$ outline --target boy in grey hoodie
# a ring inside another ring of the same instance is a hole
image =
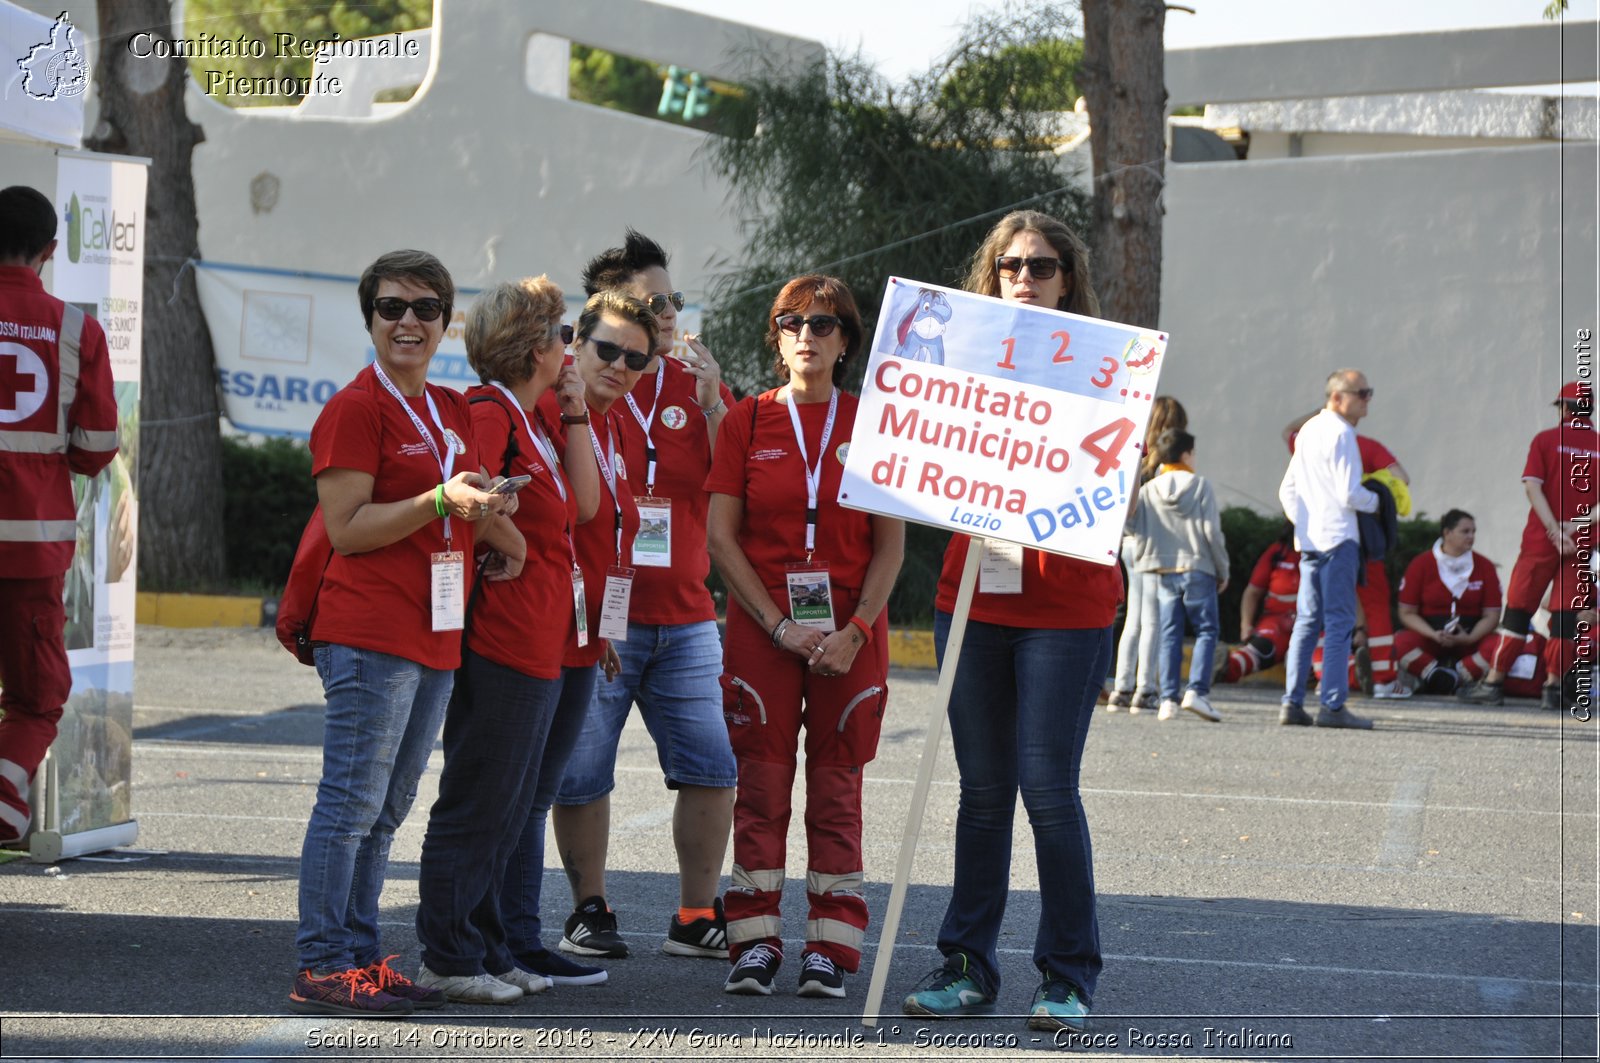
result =
[[[1159,474],[1142,487],[1130,527],[1136,536],[1135,569],[1157,574],[1160,612],[1160,720],[1170,720],[1180,707],[1215,723],[1221,718],[1208,700],[1219,629],[1217,596],[1228,584],[1229,562],[1216,499],[1208,481],[1193,470],[1195,439],[1189,432],[1179,430],[1163,433],[1156,445],[1163,464]],[[1178,701],[1185,617],[1196,631],[1187,687]]]

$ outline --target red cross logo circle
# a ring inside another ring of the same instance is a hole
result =
[[[0,424],[19,423],[34,415],[44,404],[48,396],[48,370],[39,355],[28,347],[13,342],[0,342]]]

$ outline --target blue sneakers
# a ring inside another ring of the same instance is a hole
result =
[[[1049,1032],[1064,1030],[1080,1033],[1084,1030],[1090,1007],[1083,999],[1078,988],[1069,982],[1047,976],[1036,991],[1027,1024],[1030,1029]]]
[[[903,1002],[903,1011],[909,1015],[937,1018],[957,1018],[992,1014],[995,1009],[995,1000],[970,973],[967,957],[959,952],[946,958],[945,964],[931,972]]]

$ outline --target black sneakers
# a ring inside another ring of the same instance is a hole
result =
[[[843,974],[829,957],[817,952],[807,951],[802,954],[802,969],[798,980],[797,995],[803,997],[842,998],[846,996],[843,984]]]
[[[713,902],[714,918],[700,918],[684,925],[675,912],[670,919],[667,936],[660,949],[664,953],[677,956],[728,959],[728,947],[725,918],[721,898]]]
[[[611,958],[626,958],[630,953],[618,930],[618,920],[602,897],[594,896],[583,901],[566,922],[563,937],[559,944],[560,950],[578,955]]]
[[[554,986],[582,986],[604,984],[608,978],[608,972],[603,968],[579,964],[569,960],[557,953],[542,948],[535,952],[518,953],[515,957],[518,963],[526,969],[551,981]]]
[[[732,968],[724,986],[725,992],[733,994],[756,995],[771,995],[773,981],[782,961],[782,954],[780,950],[764,942],[752,946],[742,954]]]

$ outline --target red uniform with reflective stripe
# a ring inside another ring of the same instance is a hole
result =
[[[1262,589],[1266,595],[1263,601],[1262,618],[1284,614],[1294,615],[1300,579],[1299,553],[1292,545],[1274,544],[1259,557],[1247,585]]]
[[[11,579],[63,575],[70,563],[76,541],[76,512],[70,474],[94,475],[106,466],[116,454],[117,411],[106,339],[98,321],[84,317],[76,364],[63,365],[60,339],[65,303],[47,294],[37,274],[24,266],[0,266],[0,572]]]

